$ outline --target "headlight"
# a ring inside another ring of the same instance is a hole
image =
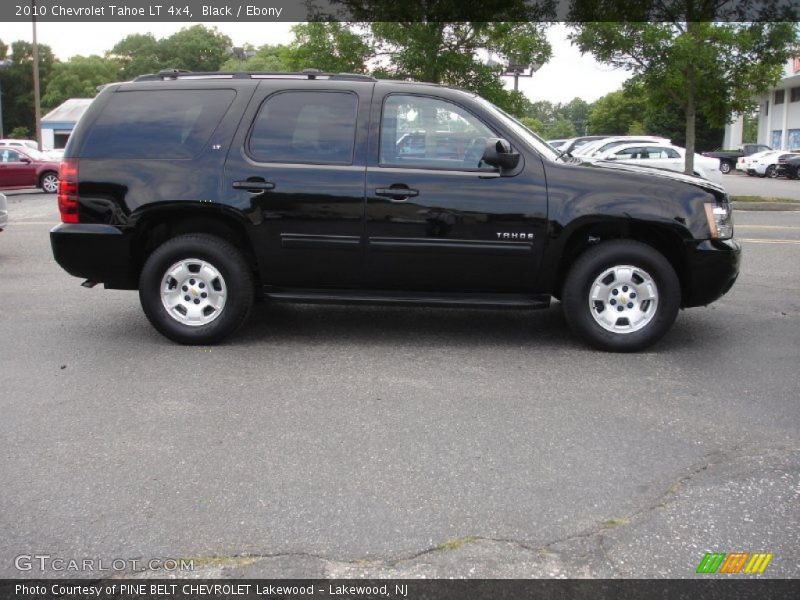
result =
[[[732,209],[729,201],[726,197],[720,201],[712,203],[705,203],[705,210],[709,226],[712,239],[730,239],[733,235],[733,226]]]

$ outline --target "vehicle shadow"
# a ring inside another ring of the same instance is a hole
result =
[[[250,318],[228,343],[255,345],[303,341],[307,343],[332,343],[343,342],[382,346],[446,344],[452,346],[487,347],[502,345],[525,345],[535,348],[581,350],[596,352],[573,334],[564,317],[560,303],[556,302],[547,310],[502,310],[451,308],[413,308],[403,307],[278,304],[261,302],[256,304]],[[654,347],[653,351],[678,351],[697,340],[690,341],[679,321],[668,335]]]

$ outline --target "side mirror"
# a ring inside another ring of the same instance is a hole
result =
[[[25,164],[29,164],[32,162],[31,159],[30,159],[26,157],[21,157],[20,160],[20,162]]]
[[[505,139],[499,138],[490,138],[487,142],[482,158],[482,161],[501,170],[510,170],[515,168],[519,164],[520,154],[512,151],[510,144]]]

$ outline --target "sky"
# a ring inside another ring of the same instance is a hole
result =
[[[589,55],[584,56],[566,40],[567,28],[560,23],[549,28],[548,38],[553,48],[553,57],[530,78],[524,77],[519,80],[520,89],[531,101],[546,100],[555,103],[566,103],[577,96],[591,102],[612,91],[619,89],[630,74],[598,63]],[[59,59],[65,60],[74,55],[103,54],[128,34],[150,32],[157,38],[165,37],[194,23],[69,23],[69,33],[65,34],[65,24],[54,22],[38,22],[37,35],[39,43],[49,45]],[[202,23],[216,28],[230,37],[236,46],[248,43],[255,45],[287,43],[293,39],[290,29],[293,23],[269,23],[263,22],[231,23]],[[0,27],[0,38],[6,44],[19,39],[32,41],[32,28],[30,23],[2,23]],[[506,87],[513,88],[513,78],[506,78]]]

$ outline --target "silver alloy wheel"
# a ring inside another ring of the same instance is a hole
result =
[[[658,289],[652,277],[641,268],[629,265],[619,265],[607,269],[595,279],[589,290],[589,307],[594,320],[607,331],[624,334],[642,330],[654,317],[658,308]]]
[[[42,179],[42,188],[45,192],[50,193],[55,193],[58,188],[58,177],[53,174],[46,174]]]
[[[227,296],[227,291],[225,281],[218,269],[206,261],[194,258],[187,258],[176,263],[167,269],[162,279],[161,292],[162,304],[169,315],[178,322],[191,326],[202,326],[214,321],[223,311]]]

